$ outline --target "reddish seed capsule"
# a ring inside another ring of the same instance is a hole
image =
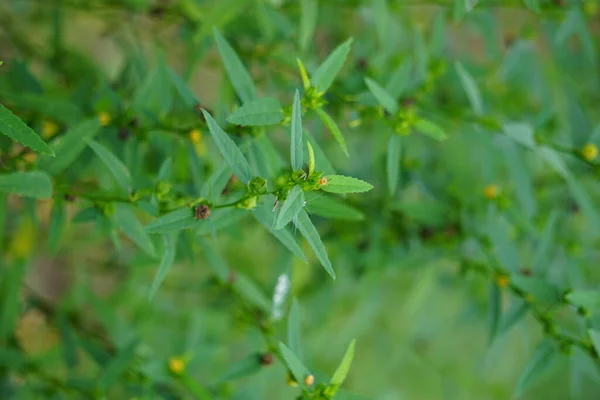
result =
[[[64,196],[65,201],[70,202],[71,202],[75,201],[76,197],[73,195],[68,193],[67,192]]]
[[[260,364],[263,366],[268,366],[272,364],[273,362],[273,355],[270,353],[262,353],[260,357]]]
[[[210,215],[210,209],[208,205],[204,204],[201,204],[194,207],[194,218],[197,219],[207,219]]]

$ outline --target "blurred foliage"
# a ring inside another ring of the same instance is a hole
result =
[[[0,253],[0,397],[8,399],[410,399],[596,399],[600,388],[599,186],[598,54],[599,2],[590,0],[6,0],[0,3]]]

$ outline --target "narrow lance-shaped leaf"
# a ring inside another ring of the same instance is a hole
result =
[[[376,82],[369,78],[365,78],[365,82],[367,86],[373,95],[382,107],[389,113],[393,115],[397,113],[398,109],[395,99],[382,87]]]
[[[313,36],[315,28],[317,23],[318,11],[318,0],[301,0],[301,10],[300,33],[300,47],[302,51],[306,50]]]
[[[296,59],[300,73],[303,85],[304,90],[306,91],[311,85],[311,83],[306,71],[305,67],[300,58]]]
[[[397,100],[404,92],[410,83],[410,75],[412,68],[412,60],[408,57],[396,70],[390,77],[386,83],[385,88],[385,92],[395,100]]]
[[[107,389],[113,386],[128,367],[133,360],[138,342],[134,340],[127,346],[117,354],[117,355],[103,370],[103,374],[98,381],[98,386],[103,389]]]
[[[249,102],[257,97],[256,89],[249,73],[233,49],[216,28],[214,28],[213,32],[218,49],[224,64],[225,69],[230,80],[237,94],[243,103]]]
[[[259,287],[249,278],[243,274],[237,273],[233,285],[237,293],[244,299],[263,310],[267,313],[271,313],[272,304]]]
[[[349,345],[338,367],[334,373],[330,381],[327,389],[327,393],[332,395],[336,393],[339,388],[343,383],[349,371],[352,362],[354,357],[356,340],[354,338]]]
[[[426,135],[436,140],[446,140],[447,136],[443,129],[439,126],[431,121],[423,119],[418,119],[415,124],[415,129],[421,133]]]
[[[111,221],[137,245],[150,256],[154,258],[155,250],[153,243],[148,234],[137,218],[131,206],[127,204],[115,204],[115,211]]]
[[[310,373],[308,369],[294,353],[283,343],[279,341],[279,348],[282,355],[285,363],[292,374],[294,378],[298,384],[304,387],[306,386],[304,380]]]
[[[316,111],[319,117],[328,129],[334,138],[341,148],[345,155],[349,157],[349,155],[346,143],[341,131],[335,121],[322,109],[318,108]]]
[[[148,233],[164,233],[183,230],[192,227],[199,222],[195,219],[194,220],[193,212],[190,208],[184,207],[173,211],[158,218],[147,224],[144,228]]]
[[[218,147],[220,152],[231,169],[236,176],[242,183],[247,184],[249,181],[252,175],[248,162],[240,150],[233,141],[219,126],[209,113],[204,110],[202,110],[210,132]]]
[[[166,67],[167,74],[171,82],[175,88],[179,96],[183,101],[186,106],[191,108],[198,104],[198,101],[195,95],[185,82],[170,68]]]
[[[15,172],[4,174],[0,174],[0,192],[8,193],[30,198],[41,199],[50,198],[52,195],[52,184],[48,174],[38,171],[33,171],[31,172]]]
[[[325,248],[317,231],[305,210],[301,210],[298,214],[295,223],[297,227],[305,238],[319,260],[321,264],[332,278],[335,279],[335,274]]]
[[[553,358],[557,353],[556,345],[547,339],[540,343],[534,351],[534,352],[521,375],[517,383],[515,391],[515,395],[519,396],[524,390],[528,388],[535,379],[537,377],[549,366]]]
[[[481,93],[475,81],[465,68],[463,67],[461,63],[457,62],[454,65],[464,90],[469,100],[471,106],[473,110],[476,114],[483,114],[483,102],[481,97]]]
[[[264,126],[278,124],[282,119],[282,110],[279,101],[273,98],[260,98],[246,103],[232,113],[227,119],[228,123],[245,126]]]
[[[364,220],[364,214],[359,210],[328,196],[325,196],[317,192],[306,193],[306,208],[308,213],[321,216],[327,218],[356,221]]]
[[[49,250],[53,253],[56,249],[57,244],[63,229],[65,222],[64,213],[64,203],[60,200],[55,200],[51,212],[49,225],[48,232],[48,238],[47,242]]]
[[[1,133],[41,154],[46,154],[51,156],[55,155],[54,151],[28,126],[8,109],[1,104],[0,105],[0,133]]]
[[[566,295],[566,299],[569,303],[582,308],[589,312],[594,313],[600,311],[600,290],[594,290],[578,289],[574,290]]]
[[[51,175],[55,175],[61,173],[75,161],[88,145],[88,140],[94,137],[100,131],[100,125],[98,119],[90,119],[82,122],[71,129],[67,133],[52,144],[52,148],[56,154],[56,158],[40,158],[40,167],[48,171]]]
[[[592,342],[592,344],[597,353],[600,354],[600,332],[594,329],[590,329],[589,328],[588,333]]]
[[[395,195],[397,189],[400,172],[401,160],[402,138],[398,135],[394,134],[390,136],[388,143],[386,162],[386,166],[388,189],[391,196]]]
[[[149,296],[150,301],[154,296],[165,277],[168,271],[171,267],[174,261],[176,252],[176,246],[178,235],[178,233],[168,233],[163,235],[164,250],[159,267],[156,273],[150,289]]]
[[[262,366],[261,362],[261,358],[259,354],[254,353],[249,355],[243,359],[232,364],[222,376],[217,380],[220,382],[230,381],[238,379],[252,375],[256,373],[261,370]]]
[[[287,324],[287,343],[291,351],[302,361],[303,353],[301,341],[301,334],[300,311],[298,302],[296,298],[294,298],[288,315]]]
[[[260,205],[254,209],[253,214],[256,220],[262,225],[275,237],[289,250],[301,260],[305,262],[307,261],[300,247],[290,232],[284,228],[285,229],[276,230],[273,228],[275,219],[274,214],[271,210],[269,205],[265,203]]]
[[[313,86],[317,88],[319,93],[326,92],[341,69],[350,51],[353,39],[351,38],[338,46],[318,68],[315,72],[311,79]]]
[[[275,229],[281,229],[297,215],[304,206],[304,194],[302,190],[299,186],[294,186],[290,191],[287,196],[285,200],[281,206],[278,213],[275,224]]]
[[[490,284],[488,300],[488,310],[489,332],[489,343],[492,343],[497,333],[501,314],[501,293],[499,288],[495,281]]]
[[[132,189],[132,179],[128,169],[109,149],[94,140],[90,140],[89,143],[90,148],[91,148],[110,171],[121,188],[128,192]]]
[[[215,243],[209,243],[207,239],[199,238],[199,244],[202,250],[202,253],[212,271],[215,275],[218,280],[222,283],[226,282],[230,274],[230,269],[224,260],[215,248]]]
[[[291,148],[290,152],[291,156],[291,164],[293,169],[296,170],[301,169],[303,164],[303,150],[302,127],[302,118],[300,102],[300,96],[298,90],[296,90],[293,101],[291,123]]]
[[[366,182],[356,178],[339,175],[330,175],[326,176],[327,182],[321,189],[327,192],[344,194],[342,193],[359,193],[366,192],[372,189],[374,187],[372,185]]]

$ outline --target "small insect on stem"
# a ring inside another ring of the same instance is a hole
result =
[[[208,205],[204,204],[200,204],[200,205],[195,206],[193,210],[194,212],[194,218],[197,219],[207,219],[210,215],[210,209]]]

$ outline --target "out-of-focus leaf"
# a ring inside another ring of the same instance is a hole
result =
[[[341,148],[345,155],[349,157],[349,155],[346,143],[341,131],[336,123],[325,111],[320,108],[316,109],[317,114],[321,120],[325,125],[334,138]]]
[[[12,113],[9,109],[0,104],[0,133],[1,133],[39,153],[51,156],[55,155],[54,150],[49,147],[40,137],[37,133],[36,133],[19,118]]]
[[[550,306],[554,306],[560,303],[560,295],[557,287],[542,279],[534,277],[525,276],[514,274],[510,278],[512,283],[529,295],[532,296],[532,300],[536,303]]]
[[[547,265],[550,261],[549,256],[550,258],[551,253],[555,228],[556,222],[558,218],[558,212],[552,212],[548,218],[541,237],[535,251],[532,263],[532,271],[537,272],[541,272],[547,269]]]
[[[0,274],[0,301],[0,338],[5,339],[14,332],[19,312],[19,295],[21,284],[25,271],[23,264],[19,262],[16,262],[11,265],[4,268]]]
[[[412,61],[409,57],[402,62],[390,77],[386,83],[385,88],[385,92],[395,100],[397,100],[403,94],[410,84],[410,76],[412,68]]]
[[[36,171],[30,172],[15,172],[3,174],[0,174],[0,192],[18,195],[19,196],[28,197],[36,199],[45,199],[52,196],[52,184],[48,175],[44,172]]]
[[[230,270],[226,263],[221,256],[214,247],[215,247],[215,242],[210,243],[208,239],[202,239],[202,238],[198,241],[202,251],[202,254],[208,263],[209,266],[219,281],[222,283],[226,282],[229,278],[230,274]]]
[[[389,93],[375,81],[369,78],[365,78],[365,82],[368,88],[373,95],[381,106],[390,114],[394,115],[398,112],[398,107],[395,100],[393,96]]]
[[[394,134],[390,136],[388,143],[386,162],[386,174],[389,194],[393,197],[395,194],[397,189],[401,165],[400,163],[401,159],[402,139],[399,135]]]
[[[178,231],[189,228],[199,223],[194,217],[191,209],[187,207],[183,207],[158,218],[147,224],[144,228],[148,233],[165,233],[174,231]]]
[[[317,22],[318,16],[318,0],[300,0],[301,9],[300,32],[299,42],[300,44],[300,49],[304,52],[308,47],[308,45],[312,39]]]
[[[271,98],[260,98],[248,102],[243,105],[232,113],[227,119],[228,123],[244,126],[264,126],[277,124],[281,121],[283,116],[281,106],[278,100]]]
[[[98,387],[102,389],[107,389],[113,386],[126,370],[133,360],[138,343],[138,340],[132,340],[129,344],[119,351],[106,367],[98,381]]]
[[[152,240],[136,216],[131,206],[126,204],[114,204],[115,210],[114,214],[112,217],[112,223],[116,226],[138,246],[149,255],[154,258],[155,254],[155,249]]]
[[[132,180],[130,172],[124,164],[107,148],[94,140],[90,140],[88,144],[110,171],[119,185],[124,191],[129,192],[132,188]]]
[[[214,28],[213,31],[214,37],[226,71],[229,78],[237,94],[244,104],[245,103],[249,102],[257,97],[256,89],[249,73],[234,50],[221,34],[218,29]]]
[[[70,326],[64,313],[61,313],[57,319],[57,324],[60,332],[62,348],[65,361],[65,364],[71,369],[75,368],[78,363],[78,358],[76,338],[75,334],[71,326]]]
[[[84,121],[73,127],[63,136],[54,141],[51,146],[56,156],[55,158],[45,157],[40,159],[39,164],[41,168],[46,170],[52,175],[56,175],[62,172],[74,162],[88,145],[88,140],[94,137],[100,131],[100,125],[98,119],[94,119]]]
[[[480,91],[475,81],[466,69],[463,67],[461,63],[457,62],[454,65],[464,90],[469,100],[471,107],[476,114],[483,114],[483,102]]]
[[[600,354],[600,332],[597,330],[593,329],[589,329],[588,332],[589,335],[593,346],[596,351],[596,353]]]
[[[274,227],[275,217],[268,204],[264,203],[256,207],[253,214],[257,221],[267,229],[274,236],[289,250],[300,259],[306,263],[306,259],[300,247],[290,232],[286,229],[275,230]]]
[[[545,339],[539,344],[534,351],[529,361],[522,372],[515,389],[515,395],[518,396],[522,394],[525,390],[531,386],[531,385],[540,374],[550,366],[551,362],[558,353],[555,344],[548,339]]]
[[[233,172],[240,181],[247,184],[252,176],[251,170],[247,160],[231,138],[223,131],[209,113],[204,110],[202,110],[210,132],[219,150]]]
[[[423,119],[418,119],[415,123],[415,129],[419,132],[436,140],[441,141],[446,139],[447,135],[443,129],[438,125],[429,120]]]
[[[306,193],[306,208],[308,213],[321,216],[327,218],[340,219],[344,220],[359,221],[364,219],[364,214],[357,209],[347,205],[332,198],[320,194],[308,192],[310,193]]]
[[[353,39],[351,38],[336,47],[323,63],[316,70],[311,79],[312,85],[320,92],[326,92],[341,69],[350,51]]]
[[[233,283],[233,285],[236,291],[241,297],[268,314],[271,312],[272,304],[259,287],[248,277],[240,273],[236,273],[236,277]]]
[[[162,234],[163,238],[164,248],[160,264],[153,280],[150,290],[149,295],[150,301],[154,296],[165,277],[168,271],[171,267],[174,261],[176,253],[176,248],[178,233],[169,232],[171,233]]]
[[[541,9],[540,7],[539,0],[523,0],[524,4],[532,11],[535,13],[540,13]]]
[[[252,375],[258,372],[261,368],[260,355],[258,354],[251,354],[243,359],[232,364],[229,368],[219,379],[220,382],[230,381],[233,380],[238,379]]]
[[[48,230],[48,237],[47,244],[49,249],[53,254],[56,249],[57,244],[63,230],[65,223],[64,203],[59,200],[55,200],[51,212]]]
[[[569,303],[579,307],[581,307],[590,312],[596,312],[600,311],[600,290],[589,290],[579,289],[571,292],[566,296],[566,299]]]
[[[495,282],[491,282],[489,290],[488,303],[488,313],[489,335],[489,344],[493,341],[496,335],[501,315],[501,293],[498,286]]]
[[[296,298],[294,298],[288,315],[287,324],[287,343],[290,350],[296,355],[299,360],[303,360],[303,349],[301,339],[301,329],[300,308],[298,302]]]

